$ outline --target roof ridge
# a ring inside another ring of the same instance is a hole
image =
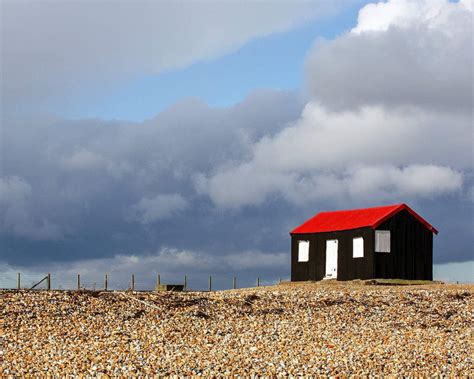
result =
[[[317,214],[329,213],[346,212],[353,211],[357,211],[373,209],[388,208],[393,207],[408,206],[404,203],[399,203],[397,204],[383,205],[371,207],[360,208],[346,209],[342,209],[326,211],[322,211]]]

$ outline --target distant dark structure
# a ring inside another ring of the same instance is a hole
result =
[[[290,232],[291,238],[291,281],[298,281],[330,279],[344,280],[386,278],[393,279],[432,280],[433,252],[433,234],[439,234],[435,228],[405,204],[399,204],[363,209],[321,212]]]

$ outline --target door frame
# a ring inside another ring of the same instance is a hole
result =
[[[329,239],[331,240],[326,240],[325,261],[325,275],[323,279],[337,279],[338,267],[338,239]],[[335,275],[330,274],[329,276],[328,273],[328,261],[329,263],[328,257],[328,253],[329,249],[328,248],[328,244],[332,242],[335,242],[336,247],[335,256]]]

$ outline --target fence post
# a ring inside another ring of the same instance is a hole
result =
[[[279,281],[280,284],[282,282],[282,278],[280,276]]]
[[[47,289],[50,290],[51,290],[51,274],[49,273],[48,272],[47,279],[48,277],[47,282]]]
[[[257,287],[261,286],[260,285],[260,279],[261,278],[257,277]]]
[[[131,290],[134,291],[135,285],[135,279],[134,274],[132,274],[131,279]]]
[[[161,283],[160,273],[159,275],[158,273],[157,280],[157,284],[160,285]]]
[[[17,288],[18,290],[21,289],[21,275],[22,274],[18,273],[17,278]]]
[[[106,272],[105,277],[105,281],[104,286],[106,292],[108,289],[108,275]]]
[[[185,274],[184,279],[184,289],[186,292],[187,288],[187,277]]]
[[[236,289],[236,278],[234,275],[233,280],[233,289]]]
[[[77,290],[80,290],[81,286],[80,278],[80,274],[78,272],[77,277]]]
[[[212,276],[209,276],[209,292],[213,291],[212,290]]]

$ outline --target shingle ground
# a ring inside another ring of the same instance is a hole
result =
[[[0,291],[1,375],[21,377],[45,375],[107,375],[111,376],[154,375],[260,375],[264,376],[309,375],[383,375],[392,374],[410,376],[432,375],[473,376],[472,345],[473,285],[369,286],[338,283],[287,285],[215,292],[158,293],[51,291]]]

